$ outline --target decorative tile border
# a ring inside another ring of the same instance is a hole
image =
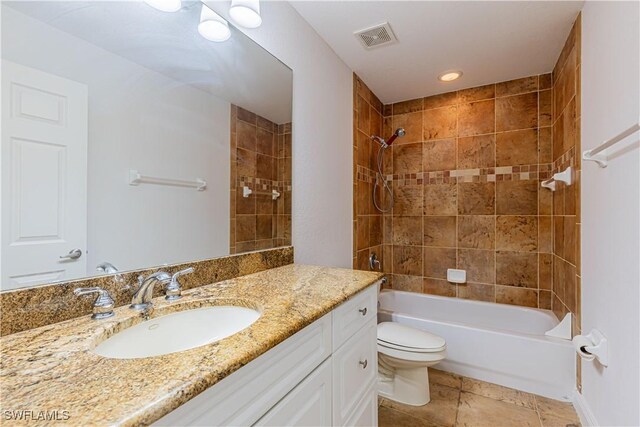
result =
[[[418,173],[386,175],[385,178],[387,182],[393,182],[399,185],[412,185],[454,183],[486,182],[507,181],[532,180],[542,180],[547,179],[551,176],[552,170],[552,163],[540,164],[487,168],[467,169],[436,171]],[[357,174],[357,180],[370,183],[375,182],[376,172],[358,165]]]
[[[572,146],[570,149],[553,162],[552,172],[554,173],[561,172],[570,166],[575,168],[576,165],[575,146]]]
[[[239,187],[246,186],[254,190],[262,190],[269,191],[273,189],[280,191],[292,191],[292,181],[277,181],[252,177],[240,176],[237,181],[237,184]]]

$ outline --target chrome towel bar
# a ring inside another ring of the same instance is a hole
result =
[[[583,160],[596,162],[601,168],[605,168],[608,163],[606,154],[598,154],[620,141],[624,139],[628,136],[640,130],[640,124],[637,123],[632,126],[614,137],[604,142],[596,148],[589,150],[584,151],[582,156]]]

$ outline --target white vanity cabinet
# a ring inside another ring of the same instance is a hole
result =
[[[377,426],[377,366],[376,327],[378,282],[353,297],[332,311],[156,422],[157,426],[252,426]]]

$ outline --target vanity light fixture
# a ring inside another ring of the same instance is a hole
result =
[[[438,76],[438,79],[443,82],[450,82],[456,80],[461,77],[463,73],[460,71],[447,71]]]
[[[203,4],[201,12],[200,21],[198,27],[198,31],[205,39],[216,42],[222,42],[227,40],[230,38],[231,34],[229,27],[228,22],[211,9]]]
[[[182,5],[181,0],[144,0],[145,3],[154,8],[161,11],[166,12],[175,12],[181,9]]]
[[[229,15],[234,22],[239,25],[246,28],[257,28],[261,25],[262,21],[260,13],[260,5],[259,0],[232,0]]]

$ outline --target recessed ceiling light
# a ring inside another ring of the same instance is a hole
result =
[[[148,5],[158,10],[165,12],[175,12],[181,9],[181,0],[144,0]]]
[[[200,22],[198,26],[198,30],[201,35],[208,40],[216,42],[222,42],[227,40],[230,38],[231,34],[227,21],[215,12],[203,4],[202,6],[201,13]]]
[[[260,26],[262,22],[262,19],[260,13],[260,7],[259,0],[232,0],[231,6],[229,12],[231,19],[237,24],[246,28],[256,28]]]
[[[441,81],[446,82],[450,82],[455,80],[461,77],[463,73],[460,71],[448,71],[442,74],[437,78]]]

